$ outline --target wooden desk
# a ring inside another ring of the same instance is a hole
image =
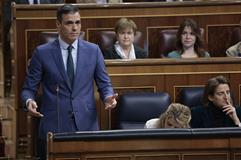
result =
[[[211,128],[207,129],[167,129],[145,130],[132,130],[91,132],[83,132],[67,134],[61,134],[49,135],[48,152],[49,160],[78,160],[82,159],[91,160],[136,160],[193,160],[209,159],[216,160],[237,160],[241,158],[241,132],[240,128]]]

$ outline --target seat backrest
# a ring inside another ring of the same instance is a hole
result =
[[[204,87],[186,87],[188,88],[183,88],[180,92],[180,98],[179,96],[180,100],[179,98],[181,104],[188,106],[191,108],[193,107],[202,105],[203,94],[204,92]]]
[[[229,47],[230,47],[241,41],[241,27],[235,27],[231,34]]]
[[[41,32],[40,38],[40,42],[41,44],[53,41],[58,38],[59,35],[58,32],[53,32],[55,31],[51,32]],[[81,30],[79,38],[80,37],[82,39],[84,39],[85,35],[85,33],[86,32],[82,31]]]
[[[116,36],[114,31],[101,31],[99,32],[98,33],[98,43],[100,47],[100,48],[102,51],[106,50],[106,49],[111,47],[115,42],[116,40]]]
[[[164,92],[159,92],[157,93],[128,93],[121,95],[118,101],[117,106],[117,129],[137,129],[144,128],[145,122],[150,119],[159,117],[161,113],[163,113],[171,103],[171,99],[168,93]]]
[[[160,57],[167,57],[167,54],[172,51],[175,50],[176,50],[176,36],[178,29],[162,29],[164,30],[160,30],[159,35],[159,51]],[[205,29],[201,28],[201,35],[203,39],[204,34],[204,30]]]
[[[107,49],[112,47],[116,41],[116,35],[115,31],[110,31],[110,30],[108,31],[99,31],[97,37],[98,35],[97,39],[99,40],[97,40],[101,50],[104,51]],[[134,44],[135,44],[140,47],[144,46],[143,45],[143,40],[142,33],[140,31],[136,31],[135,39],[134,40]]]
[[[161,57],[166,57],[168,53],[176,49],[176,39],[177,29],[164,29],[166,30],[161,30],[159,33],[159,39],[160,37],[159,42],[159,53]]]

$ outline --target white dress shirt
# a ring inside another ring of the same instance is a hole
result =
[[[59,37],[58,40],[59,38],[60,49],[61,47],[61,52],[64,64],[65,69],[67,72],[67,66],[68,50],[67,51],[68,46],[70,45],[65,42]],[[71,44],[73,47],[71,55],[72,53],[72,55],[74,66],[74,71],[76,72],[77,57],[77,53],[78,39],[77,39]]]
[[[33,3],[34,5],[34,0],[27,0],[30,2],[28,3],[32,5]],[[40,4],[40,0],[37,0],[37,3]]]

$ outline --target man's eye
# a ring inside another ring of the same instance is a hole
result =
[[[80,24],[80,21],[76,21],[75,24]]]
[[[80,21],[74,21],[76,22],[70,21],[65,22],[66,25],[76,24],[80,24]]]
[[[65,22],[66,25],[73,24],[73,22],[69,21]]]

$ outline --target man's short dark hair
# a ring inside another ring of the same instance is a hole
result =
[[[69,14],[69,13],[73,14],[77,12],[79,12],[79,8],[75,5],[70,4],[66,4],[64,5],[59,7],[57,11],[57,19],[60,23],[62,20],[62,15],[65,14]]]

